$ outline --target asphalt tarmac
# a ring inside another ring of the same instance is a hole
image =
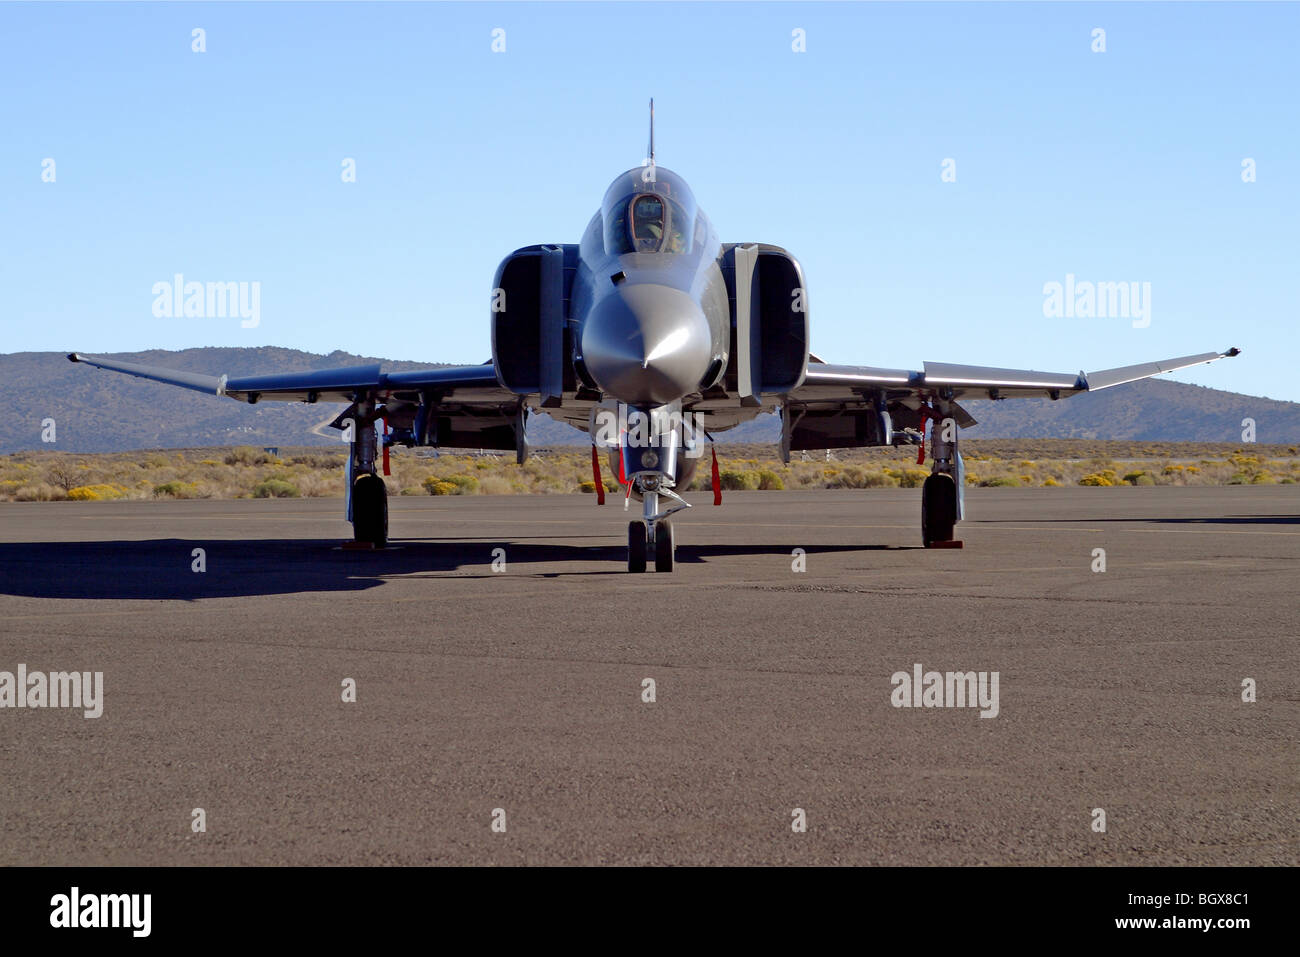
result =
[[[721,509],[705,493],[677,520],[678,568],[671,574],[625,572],[625,514],[616,495],[601,509],[591,496],[391,498],[393,549],[374,553],[345,551],[341,500],[0,504],[0,670],[103,672],[102,717],[67,708],[0,708],[0,864],[39,864],[1271,864],[1300,864],[1300,487],[970,489],[961,551],[921,549],[916,490],[728,493]],[[900,707],[893,675],[932,671],[998,673],[997,707]],[[1257,701],[1243,702],[1243,680],[1254,679]],[[355,681],[355,702],[343,701],[345,678]],[[505,570],[493,571],[494,549],[504,549]]]

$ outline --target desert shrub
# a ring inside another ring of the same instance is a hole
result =
[[[252,494],[254,498],[287,498],[300,497],[300,491],[297,486],[283,479],[275,478],[267,478],[253,487]]]
[[[453,484],[457,490],[454,494],[474,494],[478,492],[480,483],[478,478],[470,475],[453,475],[444,480]]]
[[[757,480],[757,486],[759,490],[782,490],[786,487],[781,477],[773,471],[768,469],[763,469],[758,471]]]
[[[288,460],[288,464],[305,466],[315,469],[325,469],[342,468],[345,463],[342,455],[337,455],[321,453],[317,454],[295,455]]]
[[[918,488],[922,486],[930,473],[928,470],[921,468],[904,468],[898,478],[898,485],[904,488]]]
[[[345,489],[345,484],[338,475],[329,473],[323,474],[309,471],[304,474],[294,476],[292,482],[299,488],[300,494],[304,497],[331,497],[339,494]],[[391,485],[389,487],[390,494],[394,494]]]
[[[504,475],[488,474],[482,477],[479,488],[479,493],[485,495],[500,495],[526,493],[528,489]]]
[[[1061,483],[1054,478],[1050,477],[1043,482],[1043,487],[1060,487]]]
[[[434,476],[430,476],[424,480],[422,484],[424,489],[431,495],[450,495],[457,494],[457,486],[451,482],[440,479]]]
[[[1018,478],[1010,476],[997,476],[980,482],[980,487],[1020,487],[1021,483]]]
[[[480,480],[474,476],[466,475],[454,475],[449,477],[429,476],[422,482],[423,486],[431,495],[455,495],[474,494],[479,491]]]
[[[68,498],[69,493],[57,486],[46,483],[42,483],[35,485],[25,485],[16,490],[13,494],[14,501],[21,502],[51,501],[60,500]]]
[[[861,488],[874,488],[899,487],[899,480],[896,476],[889,475],[884,472],[870,471],[865,473],[862,480]]]
[[[76,471],[68,462],[59,461],[50,466],[46,476],[46,483],[57,487],[65,492],[69,492],[83,481],[83,477],[76,475]]]
[[[118,499],[128,494],[128,489],[118,484],[94,484],[96,485],[80,486],[68,490],[67,497],[74,501],[85,501]]]
[[[1081,486],[1110,487],[1115,484],[1112,479],[1101,473],[1092,473],[1081,477],[1077,483]]]
[[[153,487],[152,494],[156,497],[168,497],[185,499],[197,497],[197,483],[174,480]]]
[[[757,484],[757,477],[753,472],[729,470],[723,470],[720,474],[720,485],[723,490],[753,490]]]
[[[865,469],[855,466],[847,466],[843,469],[826,470],[822,471],[826,478],[825,487],[830,488],[862,488],[866,473]]]
[[[273,459],[268,454],[249,446],[241,446],[232,449],[225,455],[224,460],[225,465],[258,465],[271,463]]]
[[[591,479],[581,481],[578,487],[578,492],[594,494],[596,490],[596,483]],[[616,481],[602,477],[602,482],[605,492],[610,493],[618,491],[620,487]],[[709,480],[706,476],[703,480],[704,484],[700,484],[701,478],[697,475],[687,490],[709,488]]]

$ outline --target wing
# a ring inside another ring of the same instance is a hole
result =
[[[476,366],[450,367],[385,374],[378,364],[334,369],[240,377],[201,375],[71,352],[69,360],[183,388],[252,403],[265,399],[314,403],[322,399],[329,401],[352,401],[358,394],[373,393],[383,398],[433,392],[442,397],[455,397],[462,401],[484,402],[503,401],[514,403],[518,397],[501,386],[491,363]]]
[[[1059,398],[1090,391],[1094,391],[1240,354],[1234,347],[1223,353],[1213,352],[1086,373],[1068,374],[926,362],[921,372],[828,364],[812,359],[803,382],[784,399],[787,416],[804,435],[795,439],[794,448],[852,447],[857,444],[875,444],[884,425],[869,416],[888,412],[893,424],[915,429],[924,417],[953,417],[961,428],[977,423],[956,401],[965,398],[996,399],[1034,397]],[[845,445],[802,444],[824,440],[845,440]]]
[[[389,411],[390,424],[409,428],[421,407],[431,410],[426,425],[434,430],[440,445],[486,448],[515,448],[514,427],[521,397],[501,386],[492,363],[383,374],[380,364],[333,369],[240,377],[201,375],[71,352],[71,361],[213,395],[254,403],[264,400],[312,402],[355,402],[364,397],[374,398]]]

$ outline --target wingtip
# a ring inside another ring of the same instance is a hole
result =
[[[73,352],[68,354],[67,355],[67,359],[72,362],[80,362],[81,360],[79,354]]]
[[[1224,353],[1224,357],[1234,357],[1240,354],[1241,350],[1236,347],[1232,347]]]

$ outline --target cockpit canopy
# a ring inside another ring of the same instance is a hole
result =
[[[639,253],[689,253],[698,241],[697,230],[701,228],[694,197],[683,179],[663,167],[649,165],[627,172],[616,179],[607,190],[602,207],[605,249],[608,254]]]

